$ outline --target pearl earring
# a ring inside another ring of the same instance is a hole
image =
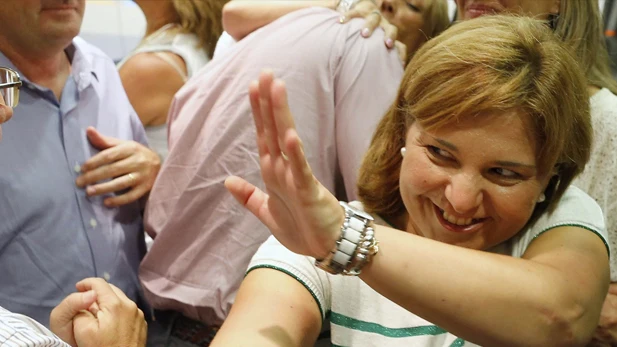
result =
[[[401,155],[404,157],[406,153],[406,148],[404,147],[403,146],[400,150]]]
[[[546,199],[546,197],[544,193],[543,193],[538,197],[537,202],[537,203],[541,203],[545,201]]]

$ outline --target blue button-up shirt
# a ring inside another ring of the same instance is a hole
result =
[[[137,300],[140,294],[137,270],[144,249],[141,210],[139,203],[133,203],[117,208],[106,208],[103,203],[105,196],[88,198],[85,191],[75,186],[75,180],[80,173],[80,165],[100,151],[90,144],[86,136],[86,127],[93,126],[106,136],[146,143],[144,130],[125,93],[113,62],[102,52],[77,37],[66,51],[72,62],[72,69],[59,102],[51,90],[32,83],[25,78],[18,105],[11,120],[4,125],[3,139],[0,143],[0,305],[11,311],[27,315],[48,326],[50,312],[65,296],[75,291],[75,283],[84,278],[94,276],[103,277],[120,288],[133,300]],[[0,52],[0,66],[15,66]]]

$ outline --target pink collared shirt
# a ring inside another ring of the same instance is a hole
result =
[[[367,40],[359,35],[364,21],[358,20],[346,25],[338,23],[339,14],[331,10],[313,8],[292,13],[255,32],[238,43],[226,54],[212,61],[179,91],[171,107],[169,121],[169,155],[151,192],[145,218],[146,229],[156,240],[141,264],[140,277],[147,297],[154,308],[179,310],[186,316],[211,324],[219,324],[228,314],[251,257],[270,234],[266,227],[234,200],[222,184],[228,175],[237,175],[262,188],[254,128],[248,96],[248,82],[257,78],[261,69],[272,68],[276,77],[283,79],[287,86],[290,106],[309,162],[317,178],[341,199],[355,200],[357,170],[377,124],[393,101],[403,72],[402,65],[395,51],[388,51],[384,46],[384,36],[380,31]]]

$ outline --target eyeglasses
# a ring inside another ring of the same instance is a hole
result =
[[[9,107],[13,108],[17,106],[19,101],[19,90],[22,85],[21,79],[19,75],[15,70],[5,67],[0,67],[0,103],[4,104]]]

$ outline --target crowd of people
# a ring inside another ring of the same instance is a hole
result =
[[[142,42],[117,65],[100,50],[78,37],[86,0],[4,0],[0,6],[0,139],[0,345],[15,346],[526,346],[612,346],[617,344],[617,166],[617,83],[611,75],[598,0],[456,0],[455,20],[449,20],[447,0],[135,0],[147,19]]]

